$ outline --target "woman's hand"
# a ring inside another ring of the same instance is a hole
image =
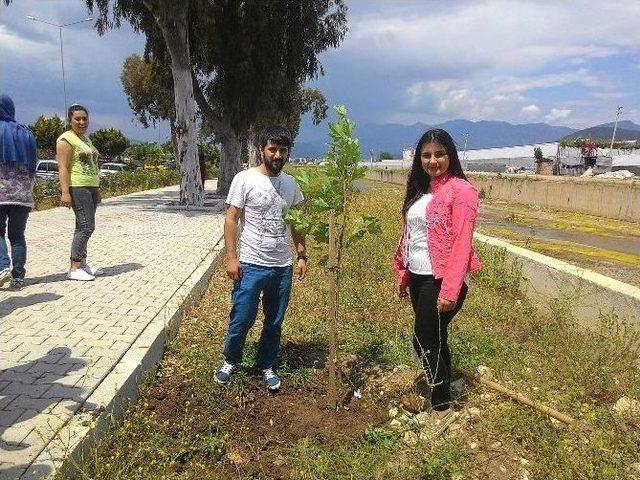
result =
[[[453,310],[455,306],[455,302],[440,298],[438,298],[438,301],[437,308],[439,312],[445,312]]]
[[[399,298],[403,298],[407,297],[408,294],[406,285],[402,285],[398,283],[396,286],[396,293]]]
[[[63,192],[61,195],[60,199],[60,203],[64,206],[68,208],[70,208],[72,203],[71,196],[69,192]]]

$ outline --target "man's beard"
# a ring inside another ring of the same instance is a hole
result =
[[[264,157],[263,162],[268,171],[274,175],[278,175],[281,171],[284,166],[285,162],[285,160],[276,160],[270,161],[265,158]]]

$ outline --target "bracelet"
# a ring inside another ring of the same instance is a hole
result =
[[[300,254],[297,256],[297,260],[301,260],[308,261],[308,258],[306,254]]]

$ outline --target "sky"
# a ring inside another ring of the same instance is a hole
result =
[[[616,107],[623,106],[622,120],[640,121],[640,0],[540,0],[532,1],[510,0],[347,0],[349,32],[340,47],[320,55],[326,75],[309,83],[325,92],[329,105],[346,104],[351,117],[360,123],[433,124],[455,119],[507,121],[513,123],[539,122],[581,128],[615,120]],[[17,0],[9,7],[0,5],[0,90],[14,97],[19,122],[30,123],[41,114],[49,115],[63,111],[63,96],[58,28],[26,19],[27,14],[59,24],[86,18],[88,14],[83,0]],[[123,59],[132,53],[142,54],[145,39],[126,26],[98,37],[91,21],[63,28],[64,56],[68,103],[81,103],[90,109],[92,128],[116,127],[134,140],[164,140],[168,134],[167,124],[145,130],[134,120],[119,80]],[[303,135],[317,128],[304,121]]]

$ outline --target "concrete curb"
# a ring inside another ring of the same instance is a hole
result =
[[[76,460],[106,435],[113,424],[121,421],[124,407],[137,398],[139,385],[145,377],[153,373],[164,353],[166,342],[174,336],[186,307],[202,294],[214,272],[222,262],[224,249],[222,237],[165,304],[160,311],[149,323],[110,372],[105,377],[80,407],[81,412],[76,412],[56,434],[23,475],[20,480],[38,480],[57,471],[65,473],[73,472]]]
[[[505,249],[507,260],[521,264],[523,277],[527,280],[523,285],[525,294],[541,309],[548,309],[551,302],[562,301],[580,325],[590,328],[599,328],[603,319],[614,316],[619,319],[631,321],[636,327],[640,327],[640,288],[545,255],[513,245],[505,241],[474,232],[474,240],[490,246]]]
[[[500,174],[481,172],[466,172],[469,179],[488,199],[499,200],[528,205],[532,204],[538,206],[618,219],[625,221],[637,222],[640,218],[640,180],[620,180],[558,176],[507,174]],[[385,169],[375,168],[368,168],[365,175],[367,179],[405,185],[408,173],[405,169]]]

